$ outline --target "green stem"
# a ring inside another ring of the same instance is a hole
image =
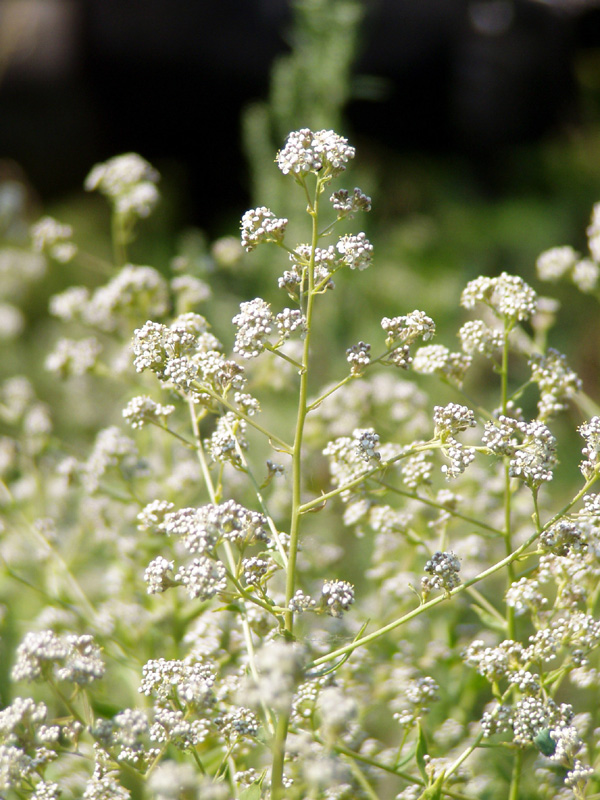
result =
[[[213,505],[217,505],[217,499],[215,489],[205,455],[193,400],[189,398],[188,403],[194,436],[197,444],[196,451],[205,484]],[[242,616],[242,625],[245,643],[248,654],[250,672],[257,683],[258,681],[258,673],[255,664],[255,654],[251,631],[246,612]],[[230,542],[224,542],[226,556],[231,574],[235,575],[235,561]],[[272,721],[268,710],[263,706],[267,728],[272,734]]]
[[[266,350],[283,359],[299,370],[302,370],[302,365],[294,359],[283,352],[276,347],[271,346],[267,344],[266,346]]]
[[[307,413],[308,379],[308,366],[310,350],[312,320],[315,295],[314,290],[315,255],[318,238],[318,184],[312,212],[312,231],[311,254],[308,275],[308,288],[306,308],[306,322],[307,332],[304,341],[296,426],[292,456],[292,500],[290,534],[289,558],[286,579],[286,608],[294,595],[296,576],[296,563],[299,539],[301,512],[302,446],[305,420]],[[290,609],[286,614],[286,629],[292,636],[293,632],[293,613]]]
[[[312,221],[311,251],[308,272],[308,285],[305,316],[306,322],[306,335],[304,341],[300,379],[297,416],[292,457],[292,496],[289,551],[286,578],[285,627],[291,639],[293,637],[294,615],[289,605],[295,591],[296,581],[296,565],[300,531],[302,478],[302,451],[304,427],[307,414],[308,374],[315,293],[315,257],[319,237],[318,228],[318,206],[320,190],[320,183],[318,179],[315,188],[314,202],[308,206]],[[282,800],[285,796],[285,788],[283,784],[285,749],[289,723],[289,712],[280,714],[277,724],[275,739],[273,743],[273,761],[271,775],[271,800]]]
[[[366,636],[316,659],[310,666],[312,668],[328,662],[380,638],[400,626],[410,621],[416,617],[452,597],[465,591],[475,584],[495,573],[514,561],[529,547],[534,543],[540,534],[537,531],[512,553],[473,578],[469,580],[445,594],[440,595],[426,602],[399,618]]]
[[[413,492],[395,487],[380,479],[378,483],[393,493],[412,499],[430,507],[447,512],[451,517],[462,520],[468,523],[488,531],[498,536],[503,536],[503,532],[496,528],[476,518],[465,515],[453,509],[449,508],[445,505],[436,501]]]
[[[200,392],[208,395],[217,402],[231,412],[267,437],[269,441],[278,445],[285,453],[292,454],[292,447],[287,443],[257,423],[244,412],[237,408],[215,392],[208,386],[193,380],[192,385]]]
[[[512,552],[511,511],[512,500],[511,481],[509,470],[509,462],[506,456],[504,462],[504,528],[505,550],[508,557]],[[505,318],[502,356],[501,377],[501,406],[503,415],[507,413],[508,405],[508,363],[510,323]],[[507,634],[509,639],[515,639],[515,609],[507,604],[506,611]],[[511,560],[507,565],[507,588],[514,582],[515,578],[514,566]]]
[[[310,403],[310,404],[307,408],[307,412],[315,410],[325,399],[352,380],[357,376],[351,374],[346,376],[336,384],[328,390],[316,400]]]
[[[453,589],[446,595],[441,595],[424,603],[412,611],[366,636],[357,639],[348,645],[344,646],[316,659],[309,668],[314,668],[340,657],[374,641],[449,598],[462,592],[517,560],[538,538],[542,532],[550,527],[561,518],[585,495],[600,476],[595,474],[591,479],[587,481],[577,495],[546,523],[546,525],[535,532],[512,553],[473,578]]]
[[[510,788],[508,800],[519,800],[520,782],[522,768],[523,752],[520,748],[516,750],[514,757]]]

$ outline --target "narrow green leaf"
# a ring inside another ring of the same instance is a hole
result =
[[[419,721],[418,726],[418,735],[416,749],[416,762],[421,775],[426,783],[428,782],[428,776],[425,768],[426,764],[425,757],[428,753],[428,746],[425,734]]]

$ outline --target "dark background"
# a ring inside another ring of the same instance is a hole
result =
[[[293,8],[286,0],[220,0],[211,3],[182,0],[8,0],[0,3],[0,157],[17,162],[45,202],[79,188],[90,164],[133,149],[151,161],[172,160],[190,199],[190,222],[206,226],[236,198],[236,207],[248,192],[240,143],[240,114],[248,102],[266,97],[272,60],[286,52]],[[600,10],[590,2],[537,2],[533,0],[375,0],[368,2],[354,74],[378,79],[378,91],[369,98],[355,97],[346,109],[349,131],[403,152],[458,153],[476,164],[483,181],[493,191],[502,151],[553,134],[581,121],[582,107],[573,65],[583,52],[595,50],[600,41]]]

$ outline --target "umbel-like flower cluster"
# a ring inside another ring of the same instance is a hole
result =
[[[94,167],[85,184],[110,202],[115,266],[84,252],[70,226],[45,216],[32,230],[33,257],[96,267],[108,275],[104,285],[72,286],[49,300],[54,324],[69,325],[68,336],[57,335],[45,363],[54,378],[69,382],[56,432],[50,402],[40,402],[30,381],[18,377],[0,382],[3,598],[6,707],[0,709],[0,797],[9,800],[300,800],[490,798],[585,799],[597,789],[599,715],[592,700],[600,682],[600,497],[594,486],[600,475],[600,414],[565,355],[546,346],[556,309],[518,275],[480,276],[465,287],[456,348],[432,318],[373,275],[373,296],[384,295],[386,315],[363,331],[334,323],[335,285],[364,280],[357,272],[377,266],[367,234],[344,227],[373,204],[364,192],[329,185],[349,168],[356,150],[334,130],[292,131],[275,159],[307,217],[301,241],[289,241],[295,224],[262,204],[242,215],[240,234],[210,246],[186,235],[169,271],[130,263],[129,248],[137,224],[158,202],[158,173],[141,157],[130,153]],[[590,257],[582,259],[570,248],[559,248],[539,258],[539,274],[552,280],[567,274],[583,291],[593,292],[600,267],[600,212],[596,207],[588,233]],[[281,261],[264,295],[230,276],[267,245]],[[205,278],[222,264],[227,270],[228,294],[198,312],[211,293]],[[71,416],[86,433],[58,457],[58,433]],[[555,427],[558,414],[576,415],[581,407],[591,413]],[[581,446],[579,471],[576,465],[567,436]],[[561,456],[563,473],[550,492]]]

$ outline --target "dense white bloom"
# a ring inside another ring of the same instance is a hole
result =
[[[386,333],[386,345],[389,349],[394,343],[399,342],[409,345],[420,338],[424,341],[430,340],[435,334],[436,327],[433,319],[422,311],[415,310],[407,315],[392,318],[384,317],[381,322],[381,327]]]
[[[578,258],[578,254],[569,246],[556,247],[542,253],[538,258],[536,264],[538,277],[544,281],[556,281],[574,268]]]
[[[518,276],[503,272],[500,276],[494,278],[480,277],[470,282],[462,293],[461,304],[466,308],[473,308],[477,302],[483,302],[495,311],[499,315],[504,316],[514,322],[526,320],[535,313],[537,305],[537,296],[533,289],[527,285],[523,279]]]
[[[328,614],[334,617],[341,618],[345,612],[349,610],[355,600],[354,586],[347,581],[339,580],[332,580],[330,581],[325,581],[322,588],[321,604]]]
[[[167,416],[171,415],[175,410],[175,406],[171,405],[164,406],[156,402],[147,396],[138,396],[131,399],[123,410],[122,415],[125,420],[130,424],[132,428],[141,428],[148,422],[154,422],[160,424],[164,424]]]
[[[438,406],[434,406],[434,415],[435,435],[443,439],[448,436],[453,436],[457,433],[476,426],[475,416],[473,411],[467,407],[454,403],[450,403],[444,407]]]
[[[509,473],[512,477],[519,477],[532,487],[538,487],[542,482],[552,480],[552,471],[556,464],[556,439],[545,424],[538,420],[528,422],[501,415],[496,422],[486,423],[482,441],[493,454],[510,456]]]
[[[575,396],[580,390],[582,385],[581,381],[574,371],[570,369],[565,356],[550,347],[544,355],[533,355],[529,361],[532,371],[532,380],[539,385],[541,397],[538,406],[540,419],[546,419],[567,408],[565,401]]]
[[[283,240],[288,221],[286,218],[276,218],[272,211],[266,207],[259,207],[245,212],[241,221],[241,241],[242,245],[247,252],[254,250],[257,245],[268,242],[281,243]]]
[[[272,331],[274,322],[272,313],[270,309],[270,305],[260,298],[256,298],[252,301],[240,303],[240,313],[235,316],[232,321],[238,328],[233,351],[248,359],[256,357],[265,349],[269,335]]]
[[[12,679],[31,681],[39,679],[43,674],[44,668],[53,668],[56,676],[59,680],[70,681],[80,684],[87,684],[102,677],[104,673],[104,665],[100,657],[100,651],[89,635],[78,636],[74,635],[59,636],[51,631],[44,631],[37,633],[28,633],[17,650],[17,660],[12,671]]]
[[[129,264],[122,268],[118,274],[105,285],[96,289],[83,309],[84,320],[89,324],[108,332],[116,330],[123,317],[127,319],[133,315],[140,318],[164,315],[169,306],[168,285],[163,276],[154,268],[147,266],[136,266]]]
[[[83,796],[83,800],[128,800],[131,796],[128,790],[123,787],[119,782],[119,774],[118,770],[110,770],[102,764],[97,761],[92,778],[88,781]]]
[[[117,212],[124,216],[135,216],[144,217],[148,216],[158,200],[159,196],[155,185],[159,178],[158,172],[138,154],[128,153],[108,160],[94,166],[86,178],[84,186],[87,191],[98,190],[108,198],[114,205]]]
[[[597,288],[600,275],[600,267],[596,262],[589,259],[584,259],[577,262],[573,269],[572,276],[572,281],[582,293],[593,293]]]
[[[586,446],[581,450],[584,458],[580,465],[581,472],[588,479],[597,471],[600,464],[600,417],[595,416],[591,420],[578,428],[579,432],[586,442]]]
[[[65,264],[74,257],[77,251],[77,246],[70,240],[73,234],[72,226],[60,223],[52,217],[46,216],[40,220],[31,227],[32,246],[35,252],[45,252],[57,261]]]
[[[283,174],[292,174],[302,176],[310,172],[318,173],[323,169],[333,176],[340,174],[345,168],[345,164],[355,156],[355,149],[348,145],[347,139],[340,136],[331,130],[323,130],[313,133],[310,129],[306,128],[289,134],[284,147],[277,155],[277,163]]]
[[[56,373],[64,378],[71,376],[80,376],[92,370],[96,364],[98,356],[102,349],[98,341],[94,336],[85,339],[75,340],[63,338],[58,340],[53,351],[47,355],[44,365],[47,370]]]
[[[336,248],[342,257],[343,263],[353,269],[363,270],[370,266],[372,262],[372,258],[373,246],[366,237],[364,233],[360,231],[357,235],[349,234],[341,237],[336,244]]]
[[[495,354],[502,347],[503,341],[502,331],[490,329],[482,320],[473,320],[464,324],[459,331],[459,335],[463,351],[467,354],[472,355],[476,353],[489,357]]]
[[[429,575],[421,579],[421,583],[424,593],[427,594],[434,589],[442,589],[447,593],[460,584],[460,579],[458,575],[461,567],[459,558],[451,551],[445,552],[437,551],[427,562],[424,569]]]
[[[444,371],[447,366],[449,360],[450,352],[447,347],[440,345],[431,345],[419,348],[413,360],[413,367],[415,371],[424,374],[431,374],[437,371]]]

